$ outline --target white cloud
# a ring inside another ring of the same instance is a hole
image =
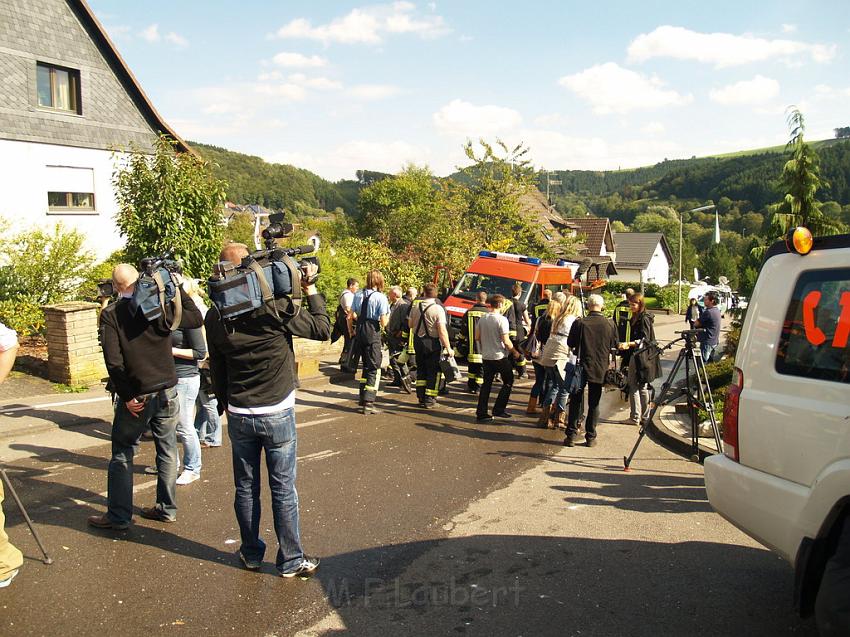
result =
[[[342,83],[325,77],[308,77],[301,73],[289,75],[288,80],[293,83],[317,90],[339,90],[343,88]]]
[[[797,26],[794,24],[782,24],[781,29],[783,33],[793,33],[797,31]]]
[[[671,89],[664,88],[664,83],[655,75],[648,77],[628,69],[623,68],[612,61],[601,65],[596,65],[578,73],[560,78],[559,84],[571,90],[581,98],[590,103],[597,114],[624,113],[639,109],[654,109],[667,106],[678,106],[689,103],[693,99],[691,95],[683,95]]]
[[[297,38],[315,40],[325,44],[336,43],[352,44],[356,43],[379,44],[387,34],[413,34],[423,38],[436,38],[451,32],[441,15],[424,15],[418,12],[415,5],[409,2],[399,1],[391,4],[377,5],[354,9],[344,16],[336,18],[327,23],[314,26],[310,21],[304,18],[297,18],[278,29],[271,37],[282,38]]]
[[[655,121],[648,123],[641,128],[641,132],[650,135],[655,135],[664,133],[666,129],[663,123]]]
[[[189,46],[188,40],[182,36],[173,31],[166,34],[165,39],[166,41],[170,42],[179,48],[185,48]]]
[[[432,117],[434,124],[439,131],[444,134],[473,138],[484,137],[517,128],[522,123],[522,118],[519,112],[514,109],[492,105],[477,106],[459,99],[455,99],[438,110]]]
[[[815,62],[822,63],[830,61],[836,54],[836,45],[810,44],[793,40],[760,38],[750,34],[737,35],[728,33],[703,33],[676,26],[664,25],[647,34],[638,35],[627,48],[630,62],[643,62],[652,58],[665,57],[713,64],[719,68],[758,62],[776,58],[790,64],[799,64],[802,58],[808,57]]]
[[[547,113],[534,118],[533,123],[537,126],[546,128],[547,127],[553,127],[560,126],[566,123],[566,119],[561,113]]]
[[[311,68],[323,67],[327,65],[327,60],[317,55],[307,56],[300,53],[290,52],[280,52],[271,59],[276,65],[284,67]]]
[[[375,101],[384,99],[395,96],[401,93],[401,89],[395,86],[389,85],[375,85],[367,84],[354,86],[347,92],[354,98],[366,101]]]
[[[139,32],[139,36],[144,40],[150,43],[157,43],[163,40],[172,44],[179,48],[185,48],[189,46],[188,40],[184,37],[173,31],[166,33],[164,37],[160,34],[158,23],[153,23]]]
[[[256,87],[256,92],[260,94],[280,98],[291,101],[300,101],[306,97],[307,93],[305,88],[296,84],[290,83],[282,83],[280,84],[262,84]]]
[[[710,100],[723,105],[741,105],[762,104],[771,101],[779,95],[780,86],[778,81],[757,74],[752,80],[745,80],[730,84],[718,89],[712,89],[709,94]]]
[[[158,24],[155,23],[150,25],[141,31],[139,35],[145,40],[152,43],[157,42],[161,39],[159,28]]]
[[[355,178],[356,170],[367,169],[390,173],[400,172],[406,164],[414,163],[418,165],[426,164],[431,156],[430,150],[401,140],[382,142],[359,140],[352,140],[327,151],[316,154],[285,151],[269,154],[264,157],[267,161],[290,164],[310,170],[326,178],[334,180]]]

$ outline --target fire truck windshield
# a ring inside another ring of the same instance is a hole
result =
[[[512,287],[515,283],[519,283],[522,288],[520,298],[523,302],[527,302],[528,292],[532,283],[514,280],[502,277],[466,272],[458,283],[453,291],[453,295],[462,298],[470,300],[475,300],[476,293],[482,290],[486,291],[488,295],[499,293],[510,299],[513,296]]]

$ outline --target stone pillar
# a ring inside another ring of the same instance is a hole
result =
[[[98,341],[97,316],[98,304],[86,302],[70,302],[43,307],[47,329],[48,363],[48,377],[53,382],[74,385],[91,385],[100,382],[107,374],[101,349]]]

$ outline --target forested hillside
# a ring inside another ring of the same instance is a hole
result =
[[[551,177],[563,183],[550,189],[555,196],[574,194],[581,196],[619,193],[628,199],[649,197],[712,200],[727,197],[733,200],[747,200],[755,210],[777,201],[779,196],[778,179],[782,166],[787,159],[783,146],[750,154],[737,153],[731,156],[696,158],[681,160],[666,160],[652,166],[616,171],[554,171]],[[850,203],[850,141],[825,140],[811,144],[820,156],[822,177],[830,184],[819,193],[823,201],[835,201],[843,205]],[[545,192],[545,178],[538,184]]]
[[[189,142],[190,146],[213,164],[213,175],[228,182],[227,195],[228,200],[240,204],[260,204],[269,208],[290,210],[300,216],[311,211],[333,211],[339,208],[347,214],[354,214],[357,207],[357,195],[360,185],[357,181],[330,182],[309,171],[288,165],[268,163],[259,157],[244,154],[196,142]]]

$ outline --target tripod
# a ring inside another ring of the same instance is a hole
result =
[[[691,461],[699,461],[697,408],[705,410],[708,414],[718,451],[722,452],[723,447],[715,414],[715,407],[704,364],[696,337],[699,330],[686,330],[679,333],[683,336],[672,341],[657,351],[657,357],[678,342],[683,341],[683,345],[673,366],[662,386],[658,398],[651,401],[649,413],[642,418],[638,438],[629,455],[624,458],[624,471],[628,471],[638,448],[646,433],[659,407],[669,404],[682,396],[686,396],[691,425]],[[680,387],[674,388],[673,383],[684,362],[685,380]]]
[[[44,556],[43,563],[49,565],[53,563],[53,559],[48,554],[44,547],[31,519],[23,505],[8,476],[5,469],[0,468],[0,477],[5,484],[12,496],[27,524],[39,548]]]

